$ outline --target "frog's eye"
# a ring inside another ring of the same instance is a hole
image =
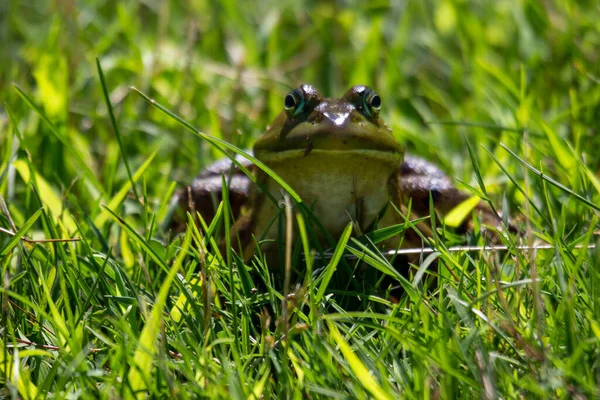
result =
[[[377,93],[370,89],[368,89],[363,92],[363,103],[364,109],[369,115],[373,114],[377,115],[380,111],[382,102],[380,97]]]
[[[284,107],[289,117],[294,117],[298,115],[303,112],[305,105],[304,93],[299,87],[288,94],[284,99]]]

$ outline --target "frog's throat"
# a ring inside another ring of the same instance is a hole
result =
[[[338,150],[310,149],[303,150],[293,149],[291,150],[279,151],[275,152],[260,150],[255,152],[255,157],[267,164],[278,163],[296,159],[308,157],[314,155],[331,157],[333,159],[346,159],[354,157],[365,157],[389,163],[398,167],[403,160],[403,153],[399,152],[366,149],[346,150]]]
[[[392,178],[397,176],[403,153],[371,150],[326,150],[314,149],[307,154],[297,150],[270,153],[266,157],[263,151],[255,155],[268,166],[299,195],[302,200],[311,207],[315,217],[332,237],[339,238],[349,221],[356,221],[362,231],[373,224],[383,208],[395,197],[390,185]],[[273,218],[279,211],[277,205],[270,201],[265,201],[258,214],[255,232],[261,235],[266,230]],[[282,192],[279,183],[267,178],[263,188],[277,200]],[[273,229],[266,237],[272,239],[278,236]]]

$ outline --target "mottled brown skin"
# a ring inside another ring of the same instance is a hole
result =
[[[406,155],[404,161],[399,165],[398,172],[400,177],[399,188],[403,204],[412,197],[412,210],[421,215],[427,215],[429,211],[429,197],[431,193],[435,209],[445,213],[470,197],[470,195],[455,188],[450,178],[434,164],[422,158],[411,155]],[[177,199],[182,210],[189,210],[189,202],[188,191],[192,194],[192,202],[208,223],[214,216],[215,211],[222,199],[222,174],[224,174],[229,185],[229,194],[231,206],[235,217],[238,217],[243,206],[248,204],[252,182],[229,158],[223,158],[206,167],[194,180],[191,184],[179,192]],[[253,170],[253,164],[245,158],[238,157],[237,161],[247,169]],[[247,152],[252,156],[252,151]]]
[[[352,219],[363,234],[378,220],[378,227],[405,222],[391,207],[386,207],[390,202],[403,210],[402,206],[412,199],[412,217],[429,215],[429,200],[431,195],[436,212],[443,215],[471,196],[453,187],[451,179],[433,164],[420,158],[404,154],[403,148],[396,140],[391,131],[379,118],[380,98],[375,92],[364,86],[353,86],[341,99],[325,99],[311,86],[303,85],[286,96],[284,102],[285,110],[274,121],[254,145],[254,155],[271,168],[298,192],[306,204],[312,205],[316,215],[333,239],[337,239],[345,225]],[[222,174],[228,177],[230,203],[237,222],[235,232],[243,246],[244,258],[250,259],[255,249],[251,236],[261,237],[278,209],[229,159],[222,159],[204,169],[187,189],[179,193],[178,200],[182,210],[191,208],[200,212],[207,223],[211,220],[221,199]],[[238,157],[237,162],[253,171],[262,187],[278,199],[280,188],[264,172],[257,169],[246,158]],[[488,206],[482,203],[476,208],[485,223],[499,226],[501,222]],[[406,234],[404,245],[420,245],[420,237],[413,232]],[[385,246],[392,248],[398,244],[397,240],[390,240]],[[273,232],[268,232],[266,237],[277,241]],[[428,233],[427,226],[420,226],[424,233]],[[269,252],[268,243],[262,250]],[[382,208],[386,214],[377,214]]]

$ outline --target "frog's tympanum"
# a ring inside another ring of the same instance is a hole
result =
[[[290,92],[283,100],[283,110],[254,145],[254,156],[265,164],[293,188],[333,240],[337,240],[349,222],[353,222],[356,235],[372,230],[406,222],[400,213],[406,211],[405,205],[412,199],[411,216],[429,216],[430,196],[437,212],[443,215],[470,196],[454,188],[450,179],[434,165],[417,157],[405,156],[404,151],[379,115],[383,104],[379,95],[368,87],[360,85],[352,87],[339,99],[324,99],[315,88],[305,84]],[[275,252],[277,244],[285,240],[278,218],[285,218],[281,204],[283,189],[264,172],[255,167],[256,185],[226,158],[207,167],[185,192],[180,193],[180,204],[200,212],[204,219],[210,221],[221,198],[222,182],[221,174],[228,176],[230,202],[237,221],[233,231],[241,243],[245,260],[251,258],[259,242],[263,253]],[[403,236],[403,245],[421,246],[420,236],[411,231]],[[484,214],[483,219],[499,225],[500,220],[482,203],[477,210]],[[400,234],[382,243],[383,247],[394,250],[399,244]],[[322,230],[314,229],[315,233],[325,248],[329,247]],[[248,168],[252,164],[238,156],[237,161]],[[428,229],[420,224],[426,235]]]

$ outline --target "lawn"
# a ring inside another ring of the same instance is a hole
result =
[[[0,398],[119,398],[144,397],[264,399],[273,398],[599,398],[600,392],[600,249],[596,249],[600,203],[600,5],[590,0],[416,1],[211,1],[107,0],[65,1],[3,0],[0,4],[0,258],[1,274]],[[449,251],[450,245],[485,245],[477,225],[468,236],[448,231],[440,219],[429,243],[437,251],[421,256],[400,275],[383,255],[350,237],[340,240],[331,259],[319,254],[310,231],[294,238],[291,266],[295,273],[288,288],[277,269],[257,259],[244,263],[231,248],[220,251],[221,238],[231,225],[230,206],[225,202],[213,224],[175,233],[167,228],[170,198],[205,166],[223,156],[224,141],[245,150],[282,109],[285,94],[306,81],[328,96],[340,96],[353,84],[367,84],[383,98],[381,115],[410,153],[429,159],[453,177],[461,188],[485,198],[519,227],[521,233],[501,236],[507,251]],[[402,287],[402,295],[394,300],[388,295],[389,285]],[[352,252],[369,256],[362,262]]]

